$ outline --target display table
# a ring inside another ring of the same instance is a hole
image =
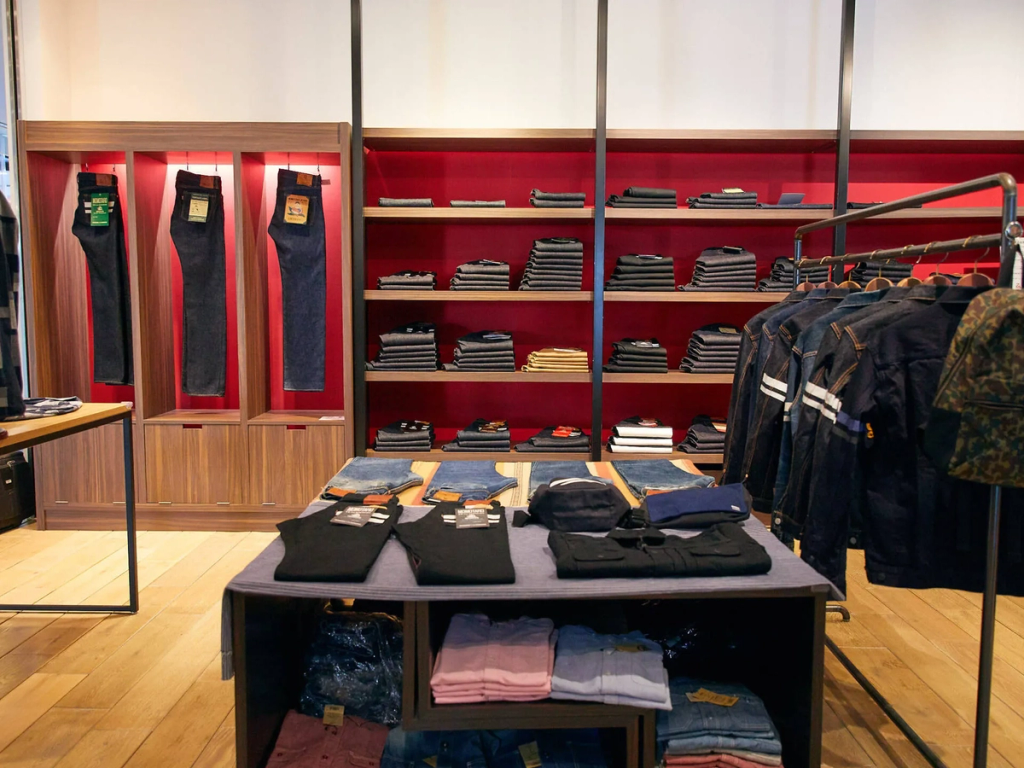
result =
[[[509,529],[510,549],[517,576],[513,585],[418,587],[403,548],[395,539],[388,541],[363,584],[276,582],[273,574],[284,553],[283,541],[276,539],[225,587],[222,645],[225,676],[235,675],[237,766],[260,768],[266,761],[286,711],[297,703],[302,686],[303,657],[315,613],[328,598],[366,600],[367,610],[391,610],[404,618],[403,727],[409,730],[602,727],[626,729],[627,766],[654,766],[654,712],[625,707],[550,701],[522,704],[434,705],[428,686],[434,658],[453,612],[486,609],[481,600],[506,613],[524,603],[524,612],[562,601],[665,601],[665,609],[681,615],[690,612],[708,622],[732,622],[765,650],[751,666],[757,679],[742,679],[763,698],[779,729],[787,768],[818,767],[821,759],[823,645],[825,604],[832,586],[753,519],[744,523],[748,533],[766,548],[774,563],[768,574],[744,577],[559,580],[546,542],[548,531],[538,526]],[[427,507],[406,507],[401,521],[413,520],[427,513]],[[328,502],[314,502],[303,514],[323,508]],[[672,535],[690,535],[694,532],[670,531]]]
[[[85,403],[77,410],[69,414],[2,423],[8,435],[0,440],[0,455],[8,454],[118,421],[123,423],[125,503],[129,588],[129,605],[80,605],[0,604],[0,611],[46,611],[68,613],[101,612],[108,613],[137,613],[139,604],[136,541],[133,456],[132,409],[126,404]]]

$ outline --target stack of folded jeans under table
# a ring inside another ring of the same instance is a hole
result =
[[[433,426],[430,422],[414,420],[396,421],[376,431],[374,450],[378,452],[414,451],[425,452],[430,450],[435,437]]]
[[[755,255],[741,247],[725,246],[704,249],[697,259],[692,283],[680,287],[684,291],[701,291],[705,292],[726,291],[753,291],[756,287],[756,275],[757,267]]]
[[[757,193],[740,191],[724,192],[714,193],[703,193],[696,197],[686,198],[690,209],[754,209],[757,204]]]
[[[538,189],[532,189],[530,201],[532,206],[540,208],[583,208],[585,203],[586,196],[584,192],[544,192]]]
[[[403,270],[394,274],[380,277],[376,280],[378,288],[384,290],[434,290],[436,282],[436,273],[432,271]]]
[[[619,208],[668,208],[675,209],[677,205],[677,195],[676,190],[631,186],[624,191],[623,195],[611,195],[607,202],[607,206]]]
[[[583,243],[575,238],[546,238],[534,241],[519,290],[566,291],[570,290],[577,291],[582,289],[583,260]]]
[[[458,339],[453,363],[444,365],[445,371],[475,371],[479,372],[492,371],[515,372],[515,363],[512,334],[501,331],[480,331],[469,334]]]
[[[667,350],[654,338],[641,340],[626,338],[613,343],[613,353],[604,367],[604,371],[616,373],[668,373]]]
[[[509,452],[511,448],[511,441],[509,429],[506,421],[489,421],[485,419],[476,419],[464,429],[457,432],[455,441],[445,444],[442,449],[449,452]]]
[[[722,419],[714,419],[705,415],[697,415],[693,420],[684,439],[678,446],[679,450],[688,453],[722,453],[724,449],[726,428],[726,422]]]
[[[791,258],[779,257],[774,260],[769,277],[760,281],[758,285],[758,291],[767,292],[789,292],[793,290],[794,263]],[[801,271],[801,278],[814,283],[822,282],[828,279],[828,266],[822,266]]]
[[[681,361],[680,370],[687,373],[733,373],[739,356],[742,330],[735,326],[726,324],[712,324],[701,327],[693,333],[689,342],[686,356]]]
[[[608,445],[609,450],[615,453],[660,453],[671,454],[673,447],[673,431],[671,426],[664,425],[659,419],[635,416],[623,420],[614,426]]]
[[[366,363],[368,370],[391,371],[436,371],[439,363],[435,325],[427,322],[416,322],[401,326],[379,336],[381,346],[375,359]]]
[[[912,276],[914,264],[906,264],[894,261],[892,262],[875,262],[871,263],[863,262],[858,263],[849,274],[848,279],[863,285],[876,277],[885,277],[895,283],[901,280]]]
[[[555,453],[584,453],[590,450],[590,438],[582,429],[572,426],[551,426],[546,427],[523,443],[517,444],[514,449],[518,452]]]
[[[454,277],[450,281],[451,290],[469,290],[484,291],[509,290],[510,270],[508,263],[484,259],[480,259],[457,266]]]
[[[667,768],[681,768],[685,766],[700,766],[706,768],[763,768],[767,766],[782,766],[782,745],[777,731],[761,699],[744,686],[683,678],[675,678],[670,681],[671,710],[657,715],[657,743]]]
[[[549,347],[529,353],[527,364],[523,367],[523,371],[530,372],[580,372],[585,373],[589,371],[589,363],[586,351],[578,348],[565,348]]]
[[[618,258],[613,273],[604,288],[609,291],[674,291],[676,287],[675,282],[673,258],[654,254],[627,254]]]

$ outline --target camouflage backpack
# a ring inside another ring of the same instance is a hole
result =
[[[956,478],[994,485],[1024,487],[1024,292],[1012,289],[992,289],[972,300],[957,329],[946,359],[938,390],[924,435],[924,450],[937,466]]]

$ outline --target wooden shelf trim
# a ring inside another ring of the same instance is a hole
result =
[[[692,209],[685,207],[674,209],[626,209],[608,207],[605,216],[611,221],[659,221],[728,222],[751,224],[776,222],[803,223],[828,219],[832,217],[832,210],[771,209],[730,209],[720,210]],[[863,223],[891,221],[926,221],[948,219],[973,219],[1000,218],[1001,210],[996,207],[930,207],[897,211],[875,217]]]
[[[673,303],[695,303],[699,304],[714,303],[755,303],[768,304],[782,302],[789,293],[763,292],[685,292],[681,291],[669,292],[643,292],[639,291],[631,292],[618,292],[606,290],[604,294],[604,302]]]
[[[185,409],[176,409],[168,412],[144,419],[144,423],[149,424],[241,424],[240,410],[195,409],[191,410]]]
[[[569,453],[565,452],[550,453],[518,452],[513,450],[508,452],[446,452],[439,448],[433,448],[428,452],[378,452],[372,449],[367,449],[366,455],[384,458],[394,458],[411,459],[421,461],[482,460],[502,462],[529,462],[553,460],[574,461],[590,461],[590,452]]]
[[[280,411],[268,411],[249,419],[249,424],[274,425],[281,425],[311,424],[328,426],[337,425],[344,425],[346,421],[345,412],[340,410],[282,410]]]
[[[663,384],[731,384],[733,380],[733,374],[690,374],[677,371],[670,371],[664,374],[625,373],[603,373],[603,381],[609,383],[640,383]]]
[[[587,372],[477,372],[439,371],[435,372],[421,371],[366,371],[366,381],[387,382],[443,383],[452,382],[471,382],[550,383],[590,383],[592,374]]]
[[[369,301],[400,301],[466,302],[589,302],[593,300],[593,291],[521,291],[514,289],[507,291],[476,291],[424,290],[417,291],[403,290],[387,290],[373,289],[364,291],[364,298]]]
[[[407,151],[587,151],[593,149],[596,133],[592,128],[573,129],[500,129],[436,128],[380,128],[364,128],[363,136],[364,146],[376,150]]]
[[[836,130],[801,130],[743,129],[731,130],[697,129],[610,129],[607,133],[608,151],[712,152],[799,152],[834,151],[836,143]]]
[[[366,218],[384,222],[389,221],[465,221],[510,220],[514,221],[531,220],[591,220],[595,217],[593,208],[567,208],[561,209],[522,207],[490,208],[453,208],[439,204],[431,208],[365,206],[364,213]]]

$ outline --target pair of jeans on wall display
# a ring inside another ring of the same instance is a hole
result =
[[[177,172],[175,188],[176,196],[171,216],[170,233],[180,262],[182,275],[182,391],[190,395],[205,396],[221,396],[225,395],[227,339],[224,209],[220,176],[203,176],[183,170]]]
[[[326,245],[321,176],[279,168],[276,204],[268,232],[276,246],[281,274],[283,319],[284,389],[290,391],[323,391],[325,386],[326,324]]]
[[[121,202],[116,175],[83,172],[78,174],[78,201],[71,230],[80,242],[85,253],[89,275],[92,307],[93,343],[93,378],[96,383],[122,385],[133,384],[132,343],[129,280]]]

